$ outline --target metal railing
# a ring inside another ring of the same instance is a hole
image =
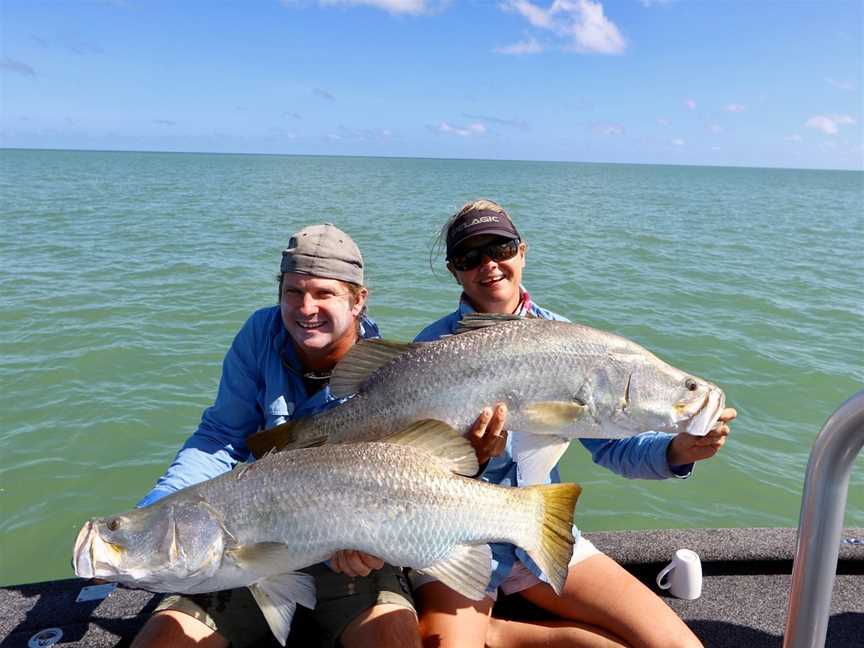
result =
[[[833,413],[822,427],[811,452],[806,472],[783,648],[822,648],[825,641],[848,491],[848,484],[853,463],[864,443],[864,390],[850,398]]]

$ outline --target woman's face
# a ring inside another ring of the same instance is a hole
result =
[[[482,254],[482,258],[476,267],[465,270],[459,270],[449,261],[448,268],[460,284],[471,303],[478,312],[509,314],[515,311],[520,301],[520,288],[523,270],[525,266],[527,245],[519,241],[517,253],[510,259],[495,261],[487,254]],[[461,244],[453,256],[457,257],[471,250],[479,250],[491,245],[506,243],[508,239],[493,235],[480,235],[467,240]]]

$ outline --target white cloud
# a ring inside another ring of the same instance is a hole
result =
[[[568,42],[563,49],[586,53],[619,54],[626,49],[627,43],[614,23],[606,17],[601,3],[588,0],[554,0],[547,10],[526,0],[506,0],[500,7],[505,10],[514,11],[527,19],[532,26],[551,31]]]
[[[836,135],[839,131],[839,125],[846,125],[855,124],[856,120],[852,117],[848,115],[817,115],[808,119],[804,124],[805,127],[812,128],[819,130],[825,134],[830,135]]]
[[[744,112],[745,108],[742,104],[730,103],[723,108],[727,112],[737,113]]]
[[[828,77],[825,80],[828,84],[836,88],[843,90],[850,91],[855,89],[857,84],[851,80],[839,80]]]
[[[316,87],[312,89],[313,94],[319,97],[329,101],[334,101],[335,99],[334,95],[328,91],[324,89]]]
[[[686,105],[688,109],[693,110],[695,109],[697,105],[695,100],[691,99],[686,99],[685,101],[685,105]]]
[[[679,137],[680,138],[675,138],[671,140],[671,142],[674,146],[681,147],[685,146],[686,143],[684,139]]]
[[[426,0],[319,0],[319,5],[324,6],[342,5],[349,6],[366,6],[380,9],[392,14],[406,14],[419,15],[433,12],[433,3]],[[301,0],[282,0],[282,4],[289,7],[300,4]]]
[[[467,113],[462,113],[462,116],[468,119],[476,120],[482,122],[489,122],[503,125],[515,128],[524,131],[530,130],[530,125],[523,119],[516,118],[508,119],[492,116]]]
[[[784,137],[785,142],[786,141],[795,142],[799,142],[803,141],[803,139],[800,135],[796,134],[791,134]]]
[[[705,125],[706,130],[714,134],[718,134],[722,132],[724,128],[716,123],[712,122]]]
[[[619,136],[624,134],[625,130],[623,126],[616,123],[600,122],[592,125],[592,131],[596,134],[606,136]]]
[[[521,55],[542,53],[543,48],[535,38],[532,37],[527,40],[518,42],[511,45],[494,49],[493,51],[500,54]]]
[[[545,29],[554,30],[555,28],[551,13],[551,7],[548,11],[534,5],[526,0],[509,0],[502,8],[514,10],[528,20],[533,26]]]
[[[466,137],[478,135],[482,135],[486,133],[486,127],[481,123],[474,123],[464,127],[452,125],[447,122],[441,122],[434,130],[440,133],[451,134],[457,135],[462,137]]]
[[[36,76],[34,68],[28,64],[5,56],[0,62],[0,69],[6,70],[27,76]]]
[[[663,118],[657,118],[656,121],[657,124],[664,127],[668,126],[670,123],[669,119]]]

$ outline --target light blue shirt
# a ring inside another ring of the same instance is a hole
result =
[[[345,401],[333,397],[328,386],[309,396],[302,378],[302,369],[293,344],[282,322],[279,305],[256,311],[240,329],[224,359],[221,378],[216,398],[212,406],[205,410],[198,428],[187,440],[177,454],[172,464],[150,492],[138,503],[139,507],[148,505],[175,491],[217,476],[231,470],[239,462],[250,460],[251,455],[245,440],[254,433],[290,420],[315,414]],[[380,338],[377,326],[372,320],[364,317],[361,323],[361,338]]]
[[[593,461],[624,477],[646,479],[686,478],[692,473],[693,464],[670,466],[667,459],[667,449],[674,435],[653,431],[622,439],[578,439],[591,454]],[[542,580],[546,580],[539,568],[522,549],[506,543],[491,543],[493,559],[493,573],[487,591],[494,591],[506,579],[517,559],[523,562],[528,569]],[[512,435],[508,435],[507,443],[504,452],[487,463],[479,478],[490,483],[516,487],[516,464],[512,456]],[[455,333],[463,316],[475,312],[469,303],[462,299],[457,310],[423,329],[414,340],[418,342],[436,340],[443,336]],[[564,317],[531,303],[526,314],[550,320],[569,321]],[[557,465],[546,479],[547,483],[560,483],[559,470]],[[574,526],[574,536],[578,538],[579,530]]]

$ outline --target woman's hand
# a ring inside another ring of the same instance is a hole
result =
[[[507,415],[507,407],[505,403],[499,403],[493,408],[487,407],[483,409],[480,415],[469,430],[467,438],[472,445],[477,456],[478,463],[482,465],[492,457],[500,455],[505,450],[507,439],[507,432],[504,428]]]
[[[725,408],[721,413],[715,426],[704,436],[697,436],[686,433],[679,434],[674,437],[667,450],[667,458],[670,466],[685,465],[713,457],[723,446],[730,431],[730,424],[737,416],[736,410],[732,408]]]
[[[335,552],[329,561],[331,567],[335,572],[343,574],[350,577],[366,577],[371,571],[380,569],[384,566],[384,561],[374,556],[355,550],[343,550]]]

